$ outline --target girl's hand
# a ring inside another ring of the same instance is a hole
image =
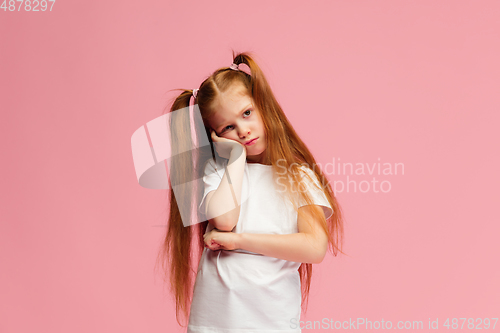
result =
[[[243,150],[243,151],[246,155],[246,146],[242,144],[237,141],[217,136],[216,132],[215,131],[211,129],[211,137],[218,155],[223,158],[229,159],[230,157],[231,152],[233,149],[237,149],[239,145]]]
[[[237,234],[227,231],[221,231],[214,228],[209,232],[204,234],[204,238],[205,246],[206,247],[213,251],[220,250],[232,250],[236,249],[236,240]]]

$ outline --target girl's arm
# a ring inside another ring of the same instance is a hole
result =
[[[298,208],[306,213],[304,218],[298,218],[298,233],[288,234],[260,234],[220,232],[213,230],[205,235],[205,242],[208,248],[213,250],[224,249],[228,250],[237,249],[241,249],[285,260],[304,263],[312,263],[316,264],[322,261],[326,253],[328,245],[328,239],[326,234],[322,228],[320,222],[313,219],[311,213],[314,209],[323,212],[321,207],[316,205],[310,205]]]
[[[219,186],[216,191],[212,191],[207,195],[206,214],[207,218],[212,225],[219,230],[230,231],[234,228],[238,221],[240,210],[242,183],[246,158],[246,150],[241,146],[235,146],[230,152],[228,164],[226,170]]]

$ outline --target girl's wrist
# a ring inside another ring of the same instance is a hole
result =
[[[234,243],[235,249],[243,249],[241,248],[241,244],[242,236],[244,234],[238,233],[233,233],[234,235]]]

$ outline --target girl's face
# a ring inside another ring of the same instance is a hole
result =
[[[263,163],[266,147],[266,139],[264,125],[259,110],[253,105],[253,101],[243,84],[239,83],[229,88],[226,92],[220,94],[212,106],[215,112],[209,120],[209,124],[219,137],[230,139],[245,145],[247,153],[247,162],[252,163]]]

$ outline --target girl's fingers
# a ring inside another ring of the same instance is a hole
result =
[[[209,249],[214,251],[219,250],[223,247],[219,244],[212,241],[210,245],[209,244],[205,244],[205,247]]]

